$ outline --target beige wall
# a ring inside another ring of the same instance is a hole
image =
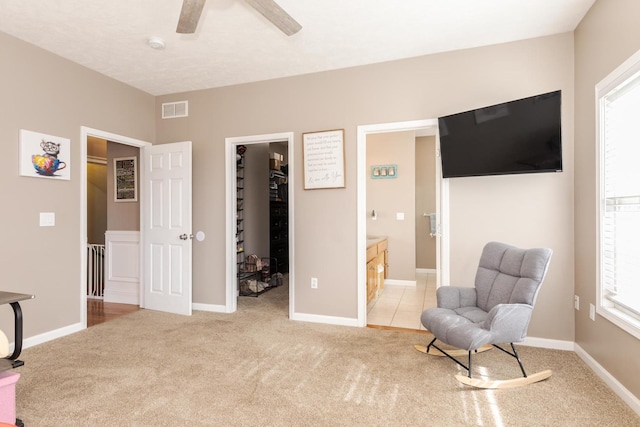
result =
[[[194,227],[216,237],[194,245],[194,302],[209,304],[225,304],[225,206],[222,202],[225,189],[224,138],[229,137],[291,131],[295,133],[294,158],[288,161],[301,163],[301,134],[305,132],[345,128],[346,187],[342,189],[304,191],[301,184],[302,167],[297,167],[294,178],[295,216],[295,312],[354,319],[357,315],[356,156],[356,133],[358,125],[431,118],[558,89],[563,90],[563,147],[565,163],[564,173],[452,179],[450,184],[451,212],[451,278],[455,284],[472,284],[482,246],[489,240],[501,240],[521,246],[548,246],[554,250],[554,257],[530,327],[531,336],[573,341],[574,328],[573,303],[573,38],[572,32],[537,39],[262,82],[158,97],[156,101],[156,116],[160,115],[161,103],[189,99],[189,118],[157,121],[156,132],[160,143],[189,139],[193,141],[194,171]],[[311,277],[319,278],[319,288],[312,290],[308,285]]]
[[[575,341],[610,373],[638,398],[640,398],[640,358],[640,341],[597,314],[594,322],[589,319],[589,304],[595,304],[596,294],[596,228],[597,222],[596,209],[597,203],[595,191],[596,180],[595,109],[595,85],[640,48],[640,27],[637,20],[640,15],[640,3],[636,0],[597,0],[575,32],[575,127],[576,131],[575,170],[575,242],[576,259],[575,268],[576,283],[575,292],[580,297],[581,309],[575,313],[576,331]]]
[[[20,290],[41,294],[42,302],[29,304],[40,313],[27,328],[28,335],[76,323],[79,311],[79,185],[78,181],[79,127],[83,125],[144,140],[163,142],[190,140],[194,141],[194,228],[214,237],[194,245],[194,303],[224,304],[225,297],[224,144],[224,137],[291,131],[297,135],[292,162],[301,162],[300,135],[304,132],[338,128],[345,128],[346,185],[344,189],[303,191],[301,184],[302,167],[297,168],[294,184],[296,217],[296,273],[295,312],[355,319],[357,312],[356,210],[356,133],[357,125],[430,118],[556,89],[563,89],[566,99],[572,98],[573,36],[569,34],[270,81],[160,97],[156,99],[155,117],[159,117],[161,102],[187,99],[191,102],[189,118],[154,121],[150,107],[154,98],[5,35],[0,35],[1,54],[15,59],[0,70],[0,80],[13,82],[5,90],[5,119],[0,131],[8,146],[8,154],[17,159],[17,137],[20,127],[68,137],[72,139],[72,181],[60,182],[18,177],[16,171],[4,170],[6,183],[22,212],[2,212],[6,223],[17,224],[7,232],[17,246],[3,249],[21,257],[8,273],[9,279],[21,283]],[[572,340],[573,332],[572,158],[573,154],[572,105],[566,102],[563,109],[565,172],[561,174],[460,179],[451,181],[451,268],[453,282],[470,283],[481,247],[487,240],[498,239],[526,246],[551,246],[556,253],[529,332],[534,336]],[[53,273],[57,273],[54,286],[46,286],[34,279],[23,280],[32,270],[32,261],[52,256],[47,245],[33,249],[32,241],[57,241]],[[57,227],[44,230],[37,226],[37,212],[57,211]],[[314,291],[307,287],[310,277],[319,277],[320,287]],[[517,216],[504,218],[516,203]],[[43,301],[53,301],[62,311],[52,308]],[[56,197],[36,198],[31,195],[54,194]],[[482,215],[467,215],[470,208]]]
[[[3,225],[3,243],[0,248],[3,269],[2,290],[36,294],[35,300],[23,302],[25,338],[79,324],[81,299],[80,272],[81,266],[80,193],[80,142],[81,125],[145,140],[153,140],[155,134],[153,117],[154,111],[153,97],[0,32],[0,84],[3,101],[0,105],[0,141],[7,164],[0,171],[3,198],[8,202],[0,212],[0,221]],[[21,128],[71,139],[70,181],[63,181],[18,176],[19,134]],[[56,225],[52,227],[39,227],[39,212],[55,212]],[[4,305],[0,310],[0,325],[13,325],[10,308]],[[11,339],[13,331],[7,331]]]
[[[122,201],[116,202],[114,195],[115,190],[114,175],[114,159],[126,157],[136,157],[137,165],[138,186],[140,182],[139,172],[140,168],[140,163],[139,148],[108,141],[107,144],[107,230],[112,231],[140,231],[140,193],[137,201]]]
[[[425,217],[424,214],[436,213],[436,177],[435,136],[416,137],[416,148],[415,165],[416,174],[415,195],[416,193],[415,202],[416,207],[415,214],[416,268],[436,270],[436,238],[430,236],[430,224],[429,217]]]
[[[366,145],[366,163],[367,177],[366,186],[367,198],[366,209],[369,214],[374,209],[378,217],[375,221],[367,214],[367,235],[380,236],[388,236],[388,280],[415,281],[415,195],[414,191],[415,183],[415,132],[405,132],[382,133],[368,135]],[[372,179],[371,174],[371,166],[393,164],[397,165],[397,178],[391,179]],[[404,220],[397,220],[396,213],[404,213]]]

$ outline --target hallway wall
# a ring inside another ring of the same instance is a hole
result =
[[[109,141],[107,144],[107,230],[132,231],[140,231],[140,199],[139,195],[140,175],[140,161],[139,148]],[[138,201],[115,201],[114,193],[115,189],[114,176],[114,159],[124,157],[136,157],[137,161],[138,191]]]
[[[366,147],[367,152],[366,161],[367,178],[366,182],[367,224],[367,235],[382,236],[388,236],[388,279],[415,282],[416,265],[415,226],[416,222],[415,215],[415,131],[408,132],[398,132],[371,134],[367,136]],[[372,166],[391,164],[397,165],[396,178],[373,178],[371,171]],[[372,210],[376,211],[377,219],[373,220],[370,214]],[[405,216],[401,221],[397,217],[398,213]]]
[[[416,208],[415,212],[416,224],[415,232],[416,250],[416,268],[421,269],[435,270],[437,268],[436,261],[436,238],[430,236],[430,224],[429,217],[425,217],[423,214],[436,213],[436,177],[435,136],[416,137],[416,153],[415,157],[416,167],[416,182],[415,186]]]

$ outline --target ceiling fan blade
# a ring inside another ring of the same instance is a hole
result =
[[[176,31],[178,33],[187,34],[194,33],[201,15],[206,0],[183,0],[181,12]]]
[[[288,36],[290,36],[296,33],[302,29],[302,26],[296,21],[273,0],[244,0],[260,13],[274,25],[280,29],[284,33]]]

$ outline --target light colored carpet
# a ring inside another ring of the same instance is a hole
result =
[[[25,361],[17,387],[17,413],[27,426],[327,426],[460,426],[464,425],[505,426],[639,426],[640,418],[604,385],[574,353],[523,347],[518,347],[528,373],[551,368],[554,373],[551,379],[522,388],[496,391],[475,390],[459,384],[453,377],[460,369],[450,360],[421,354],[413,349],[413,344],[427,342],[429,335],[393,331],[325,325],[291,321],[287,317],[287,286],[282,286],[255,298],[240,298],[236,314],[196,313],[190,317],[143,310],[54,341],[24,350],[21,358]],[[476,375],[487,373],[494,379],[520,376],[516,361],[494,349],[475,357]]]

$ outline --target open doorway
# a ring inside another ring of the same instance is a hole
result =
[[[238,292],[240,297],[257,297],[282,285],[287,284],[288,276],[288,173],[287,142],[277,142],[240,145],[236,146],[236,181],[237,185],[236,210],[236,248],[238,284]]]
[[[129,264],[136,259],[128,257],[115,261],[107,258],[105,247],[124,244],[131,245],[131,235],[139,235],[140,227],[140,204],[137,195],[138,171],[140,148],[122,144],[88,135],[87,142],[87,327],[106,322],[139,309],[139,290],[129,273],[126,278],[121,274],[122,270],[139,271],[138,266]],[[115,271],[116,276],[104,274],[110,271]],[[117,269],[108,269],[113,265]],[[116,250],[115,254],[122,253]]]
[[[106,187],[112,187],[114,168],[110,164],[116,158],[122,158],[123,154],[132,154],[126,157],[135,157],[140,148],[151,144],[146,142],[82,126],[80,139],[81,145],[80,185],[81,217],[80,225],[82,238],[80,248],[81,266],[88,266],[90,260],[89,243],[100,244],[108,243],[99,236],[112,227],[107,224],[107,214],[101,215],[96,215],[95,209],[105,209],[108,203],[109,191]],[[81,268],[80,288],[81,308],[81,322],[83,327],[92,324],[99,323],[101,318],[113,318],[139,308],[140,304],[140,284],[133,282],[134,290],[128,289],[116,289],[114,295],[115,299],[122,298],[126,300],[116,302],[117,306],[111,306],[106,313],[101,300],[88,298],[89,268]],[[135,210],[136,224],[123,227],[121,223],[113,228],[137,228],[137,230],[125,230],[128,250],[135,255],[136,263],[130,266],[132,271],[141,272],[139,261],[140,257],[139,246],[131,247],[132,243],[140,240],[133,235],[139,235],[140,231],[141,218],[140,209],[130,203],[120,204],[126,208]],[[104,192],[103,196],[94,194],[90,199],[89,194],[89,187],[94,181],[106,178],[106,182],[97,189],[97,193]],[[99,307],[91,307],[97,316],[88,323],[88,303],[100,301]],[[98,141],[104,141],[104,148],[97,155],[90,145]],[[107,153],[107,142],[115,144],[110,157]],[[89,224],[89,213],[90,209],[92,215],[105,217],[92,220]],[[96,294],[102,293],[95,289]],[[127,258],[125,253],[121,258]]]
[[[293,132],[286,133],[226,138],[226,190],[227,228],[228,232],[226,240],[226,312],[236,312],[239,295],[258,296],[269,288],[261,284],[257,266],[253,269],[246,268],[249,262],[260,262],[260,266],[270,273],[269,278],[278,281],[278,274],[287,274],[289,290],[289,316],[292,312],[294,299],[293,250],[294,210],[292,190],[294,173]],[[286,205],[286,213],[274,217],[270,211],[281,209]],[[280,164],[286,158],[286,168],[282,168]],[[274,233],[278,233],[278,242],[274,242]],[[265,268],[264,262],[269,263]],[[286,181],[286,187],[282,185]]]
[[[433,290],[443,283],[448,283],[448,237],[446,232],[447,218],[447,182],[441,178],[440,165],[436,159],[438,147],[437,119],[362,126],[358,127],[358,282],[359,299],[358,314],[359,325],[367,325],[367,311],[373,298],[377,297],[386,283],[402,287],[397,293],[403,292],[409,287],[414,295],[416,283],[426,286],[428,280]],[[433,162],[433,183],[434,203],[433,212],[420,212],[416,209],[415,184],[415,170],[421,167],[416,160],[416,147],[419,140],[422,145],[424,137],[431,140],[431,158]],[[427,273],[424,266],[418,269],[416,237],[422,228],[416,226],[429,223],[429,234],[420,236],[435,242],[435,264]],[[384,188],[399,184],[403,186],[402,190],[385,189],[395,196],[377,198],[372,205],[368,199],[368,188],[379,183]],[[373,165],[367,158],[367,139],[378,140],[377,145],[383,149]],[[410,329],[419,329],[419,313],[407,313],[415,325]],[[397,151],[398,138],[404,138],[406,147]],[[400,184],[403,169],[410,179],[405,183]],[[402,192],[403,200],[390,200]],[[394,268],[393,255],[401,257]],[[404,157],[402,166],[395,160]],[[386,220],[386,225],[381,227],[380,219]],[[396,149],[395,154],[389,155],[389,149]],[[406,254],[402,255],[399,249],[406,250]],[[387,253],[390,245],[393,254]],[[371,283],[378,284],[373,290]]]

